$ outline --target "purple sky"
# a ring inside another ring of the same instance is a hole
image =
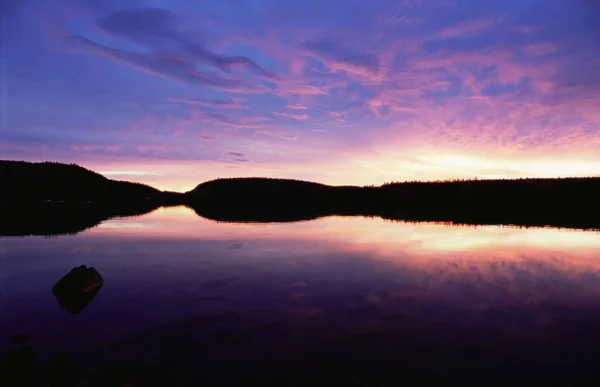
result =
[[[78,163],[113,178],[141,181],[166,189],[186,190],[210,178],[233,176],[265,176],[298,178],[334,184],[379,184],[386,181],[459,177],[488,177],[600,175],[600,1],[592,0],[343,0],[260,0],[248,1],[180,0],[0,0],[1,29],[0,98],[0,159],[51,160]]]

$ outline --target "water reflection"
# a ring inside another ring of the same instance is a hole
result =
[[[375,218],[328,218],[305,222],[278,224],[245,224],[219,223],[199,218],[193,211],[182,207],[157,210],[143,217],[113,219],[76,236],[3,240],[2,278],[3,294],[1,332],[8,337],[26,330],[48,354],[66,348],[94,359],[106,358],[150,364],[185,354],[195,361],[213,362],[236,359],[247,366],[260,358],[306,366],[296,357],[305,352],[338,359],[341,363],[386,364],[392,359],[400,364],[451,370],[480,366],[497,367],[520,364],[534,358],[539,366],[561,363],[564,370],[582,367],[599,354],[600,336],[596,327],[600,322],[600,233],[557,229],[523,229],[507,227],[451,227],[447,225],[390,222]],[[71,267],[92,264],[112,283],[78,316],[60,312],[46,290]]]
[[[399,247],[398,243],[409,242],[416,242],[419,250],[457,250],[462,251],[471,250],[481,247],[495,250],[498,246],[507,247],[562,248],[570,250],[579,249],[598,248],[600,233],[569,229],[545,228],[522,228],[510,226],[478,226],[390,221],[379,218],[349,217],[329,217],[316,220],[291,223],[239,223],[217,222],[198,217],[192,210],[185,206],[160,208],[143,217],[122,218],[106,221],[94,229],[89,230],[87,234],[109,234],[117,237],[124,235],[142,237],[159,235],[166,238],[183,239],[190,238],[209,238],[223,236],[223,234],[274,239],[304,238],[314,240],[328,240],[337,243],[382,245],[385,249]]]

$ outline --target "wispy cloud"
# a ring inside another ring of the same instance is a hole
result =
[[[279,79],[279,75],[264,69],[251,59],[242,55],[220,55],[187,38],[185,34],[177,28],[177,19],[175,14],[169,10],[156,8],[140,8],[142,9],[129,10],[116,12],[98,20],[97,25],[105,31],[119,37],[130,40],[159,52],[165,50],[176,50],[190,55],[202,62],[227,72],[237,68],[245,69],[263,77],[275,80]]]
[[[309,115],[307,114],[296,114],[281,112],[275,112],[272,114],[276,115],[281,116],[292,119],[301,121],[309,119]]]
[[[314,86],[308,85],[304,85],[306,86],[300,86],[289,89],[289,92],[292,94],[315,95],[327,95],[328,93],[327,89],[323,87]]]
[[[199,71],[185,58],[180,56],[164,54],[144,54],[112,48],[95,43],[90,40],[80,36],[69,36],[64,41],[72,47],[94,54],[102,55],[114,60],[134,67],[148,73],[167,77],[176,80],[199,86],[206,86],[227,91],[245,91],[254,87],[242,79],[226,78],[213,73]]]
[[[304,43],[301,47],[309,52],[318,56],[324,59],[370,71],[377,71],[379,68],[379,59],[376,55],[369,53],[361,52],[347,46],[341,45],[330,40],[316,40]]]
[[[245,106],[238,102],[230,98],[222,100],[210,99],[204,99],[196,98],[192,99],[178,98],[168,98],[167,100],[171,102],[178,103],[186,105],[199,106],[213,107],[228,108],[245,108]]]
[[[301,104],[293,104],[291,105],[287,105],[286,107],[293,110],[304,110],[308,109],[305,105]]]
[[[163,2],[163,8],[148,8],[139,0],[106,1],[58,0],[51,2],[10,1],[10,18],[3,17],[3,51],[10,60],[4,63],[6,119],[3,123],[0,152],[7,157],[93,163],[105,171],[136,170],[112,167],[115,162],[185,164],[191,181],[226,171],[234,175],[248,171],[273,175],[299,174],[317,180],[341,183],[372,183],[399,178],[433,178],[483,173],[487,176],[547,173],[541,166],[551,157],[565,161],[562,174],[594,171],[600,150],[600,26],[600,5],[595,1],[538,0],[382,1],[357,2],[352,8],[332,0],[238,2],[235,7],[204,0]],[[433,164],[414,159],[414,153],[433,157]],[[139,180],[158,182],[163,176],[139,176]],[[480,163],[483,154],[493,165]]]

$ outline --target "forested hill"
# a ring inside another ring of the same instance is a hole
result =
[[[225,221],[250,221],[269,222],[294,221],[334,215],[378,216],[386,219],[405,220],[438,221],[473,224],[507,224],[600,229],[600,178],[474,180],[454,181],[390,183],[377,187],[331,186],[305,181],[256,177],[219,179],[202,183],[187,193],[162,192],[145,184],[115,181],[79,166],[48,162],[34,163],[15,161],[0,161],[0,214],[7,219],[11,210],[11,224],[23,218],[23,210],[12,211],[14,206],[22,202],[31,214],[48,214],[47,218],[61,220],[67,211],[75,212],[78,218],[86,210],[86,215],[98,213],[93,219],[121,215],[143,213],[163,205],[186,205],[193,208],[197,214],[210,219]],[[79,203],[65,207],[63,203]],[[57,203],[59,208],[51,208]]]
[[[32,162],[0,160],[0,197],[6,205],[7,201],[16,202],[26,201],[77,202],[125,202],[157,197],[161,192],[154,188],[143,184],[111,180],[95,172],[74,164],[66,164],[51,162],[32,163]]]
[[[511,224],[535,226],[551,226],[600,229],[600,178],[525,179],[485,180],[458,180],[454,181],[390,183],[377,187],[330,186],[302,181],[285,179],[239,178],[235,179],[221,179],[202,183],[185,195],[185,202],[202,216],[217,220],[230,221],[292,221],[334,215],[349,215],[378,216],[389,219],[406,220],[441,221],[474,224]]]

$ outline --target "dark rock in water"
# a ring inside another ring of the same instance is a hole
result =
[[[54,286],[52,290],[60,305],[67,311],[74,314],[80,313],[95,296],[103,285],[103,277],[92,267],[88,268],[84,265],[72,269],[72,270],[66,275]]]

